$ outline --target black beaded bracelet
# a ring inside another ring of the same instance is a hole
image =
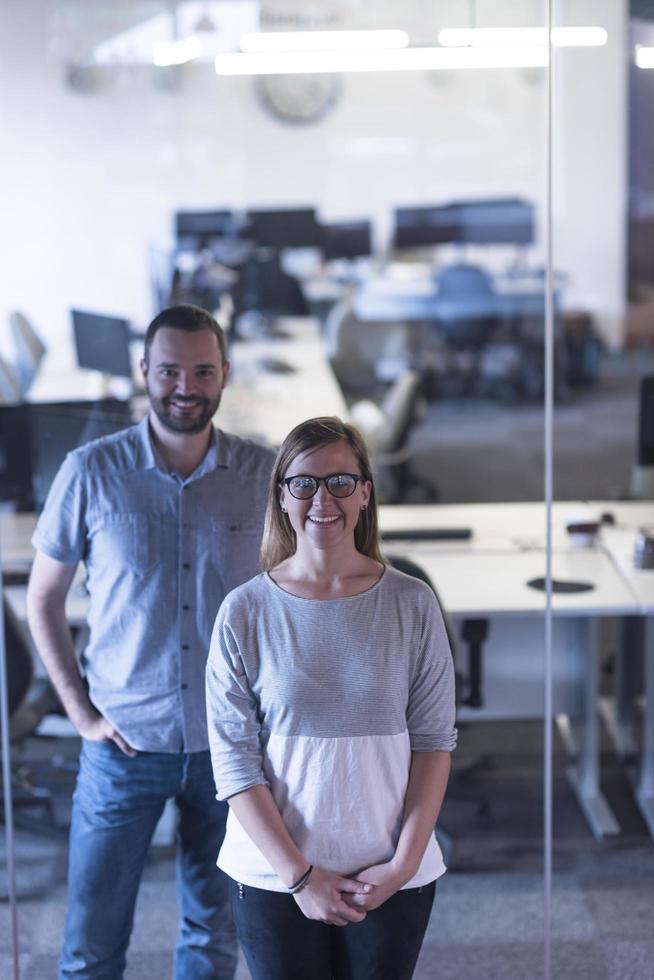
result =
[[[290,886],[288,890],[290,894],[294,894],[298,892],[306,885],[313,870],[313,865],[310,865],[308,869],[303,874],[295,883]]]

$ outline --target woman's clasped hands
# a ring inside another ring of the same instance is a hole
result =
[[[379,907],[401,888],[411,877],[391,861],[366,868],[352,878],[344,877],[335,872],[315,867],[306,885],[293,896],[306,917],[330,924],[339,926],[363,921],[367,913]]]
[[[373,884],[342,876],[337,873],[314,866],[306,885],[293,896],[305,916],[310,919],[333,925],[342,926],[363,921],[367,910],[354,904],[354,898],[365,898],[373,889]]]

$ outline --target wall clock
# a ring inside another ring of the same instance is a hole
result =
[[[325,73],[314,74],[262,75],[258,80],[258,90],[263,105],[277,118],[289,123],[304,124],[318,121],[332,108],[336,101],[340,90],[340,84],[337,76]]]

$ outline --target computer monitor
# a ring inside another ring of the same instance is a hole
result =
[[[237,229],[236,217],[231,210],[222,209],[210,211],[179,211],[174,214],[177,248],[193,250],[205,247],[212,239],[226,237],[234,235]]]
[[[108,374],[132,379],[132,369],[130,353],[130,326],[127,320],[111,316],[76,310],[71,311],[77,357],[79,367],[95,370]]]
[[[352,221],[327,224],[321,227],[322,237],[322,249],[325,260],[343,258],[353,258],[361,256],[369,256],[371,252],[371,223],[367,221]]]
[[[457,200],[442,206],[401,208],[395,209],[395,221],[394,244],[396,248],[408,248],[432,245],[453,244],[496,244],[527,245],[534,241],[534,209],[532,204],[519,198]]]
[[[458,210],[459,241],[463,244],[494,244],[527,245],[533,243],[534,233],[534,209],[532,204],[518,198],[488,199],[457,202],[452,206]]]
[[[459,241],[460,230],[458,210],[452,205],[444,206],[421,206],[396,208],[394,212],[395,225],[393,243],[398,249],[447,244]]]
[[[33,511],[32,484],[32,475],[30,449],[29,403],[7,405],[0,404],[0,500],[13,502],[19,510]]]
[[[321,233],[314,208],[275,210],[251,210],[247,212],[247,225],[243,233],[259,245],[278,248],[297,247],[319,247],[321,243]]]
[[[19,510],[34,511],[42,508],[55,475],[67,453],[90,440],[115,432],[131,424],[132,420],[129,402],[111,398],[94,401],[24,403],[9,406],[0,404],[0,500],[13,502]]]
[[[130,403],[112,397],[95,401],[29,403],[29,437],[32,493],[35,510],[42,509],[52,482],[66,454],[79,446],[105,435],[109,435],[130,425],[132,421]]]

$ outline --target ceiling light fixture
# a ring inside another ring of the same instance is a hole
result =
[[[191,36],[185,39],[174,41],[163,41],[153,44],[152,60],[154,65],[158,67],[165,67],[185,64],[200,56],[202,50],[202,46],[198,38]]]
[[[635,52],[635,62],[637,67],[643,69],[654,69],[654,47],[640,45],[636,45]]]
[[[547,46],[547,27],[531,27],[529,28],[446,28],[439,31],[438,38],[439,44],[446,47],[460,47],[469,46],[477,48],[498,47]],[[551,33],[551,44],[556,47],[594,47],[603,46],[607,43],[608,35],[604,27],[594,26],[579,27],[553,27]]]
[[[308,74],[350,72],[488,69],[518,67],[546,67],[549,59],[548,49],[545,45],[525,48],[477,48],[473,47],[457,48],[433,47],[378,51],[373,50],[245,53],[225,53],[215,56],[215,71],[219,75]]]

